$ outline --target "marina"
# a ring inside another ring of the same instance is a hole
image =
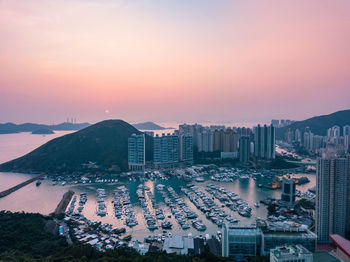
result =
[[[277,190],[270,190],[257,186],[264,178],[254,179],[257,175],[252,172],[248,179],[235,179],[231,183],[208,180],[209,172],[202,167],[194,167],[191,169],[198,173],[198,177],[204,177],[206,181],[198,182],[194,179],[186,181],[182,178],[162,172],[156,172],[150,173],[150,177],[146,176],[131,180],[127,177],[119,177],[116,183],[106,178],[104,183],[74,183],[74,180],[59,180],[56,184],[49,180],[41,180],[42,184],[38,187],[33,183],[0,200],[0,207],[13,211],[39,212],[43,214],[50,214],[68,188],[75,192],[76,200],[73,213],[80,214],[92,221],[110,224],[115,228],[125,228],[126,232],[131,235],[133,240],[143,241],[146,236],[161,234],[165,231],[180,235],[192,234],[196,236],[202,234],[204,227],[206,233],[215,235],[223,222],[242,224],[248,224],[255,223],[256,218],[267,218],[267,210],[265,206],[260,206],[260,201],[270,198],[279,199],[281,192]],[[307,190],[315,186],[315,176],[311,174],[290,174],[296,177],[307,176],[311,182],[297,186],[301,196],[314,196]],[[0,173],[5,182],[8,177],[17,175],[10,173]],[[40,202],[41,197],[46,197],[45,203]],[[68,212],[72,201],[68,204]],[[102,177],[95,180],[101,181]],[[190,174],[184,170],[183,173]]]

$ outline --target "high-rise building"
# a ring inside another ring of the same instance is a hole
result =
[[[263,126],[258,125],[258,126],[254,128],[254,144],[255,146],[254,153],[257,158],[266,159],[275,159],[275,129],[272,125],[268,126],[265,125]]]
[[[241,136],[239,140],[239,152],[240,162],[244,163],[248,163],[249,162],[250,154],[250,141],[249,137],[245,136]]]
[[[281,121],[277,120],[271,120],[271,125],[272,125],[277,128],[278,126],[279,128],[279,122]]]
[[[180,160],[185,162],[189,162],[193,161],[193,137],[190,135],[180,135],[179,138],[179,142],[180,150],[179,148],[180,156]]]
[[[214,142],[213,147],[214,151],[221,151],[222,147],[222,136],[223,130],[215,130],[213,134],[214,140]]]
[[[130,170],[135,170],[133,171],[140,170],[144,170],[145,166],[145,134],[140,134],[138,135],[134,134],[128,138],[128,165]]]
[[[179,162],[180,155],[179,154],[179,137],[180,136],[167,134],[167,135],[163,134],[162,136],[156,135],[153,140],[154,159],[154,163],[156,167],[158,167],[165,166],[163,167],[171,166],[174,164]]]
[[[347,224],[350,219],[349,208],[349,200],[350,188],[348,184],[350,180],[350,163],[349,165],[350,158],[341,158],[334,156],[325,156],[317,160],[316,189],[316,231],[319,243],[329,243],[330,241],[329,234],[337,234],[343,237],[345,236],[347,230]]]
[[[213,152],[214,141],[214,137],[213,133],[214,132],[207,128],[205,129],[203,129],[202,132],[197,135],[199,135],[198,142],[198,151],[201,152]]]
[[[350,135],[350,125],[345,125],[343,128],[343,136]]]
[[[282,192],[281,199],[283,202],[284,203],[289,206],[293,206],[295,201],[296,185],[295,180],[287,177],[286,177],[284,178],[283,179],[282,188]]]
[[[229,128],[220,133],[222,134],[222,143],[221,152],[237,152],[238,150],[238,134],[233,130]]]

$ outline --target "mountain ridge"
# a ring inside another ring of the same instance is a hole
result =
[[[320,135],[325,136],[327,133],[327,129],[333,126],[337,125],[341,127],[341,134],[343,125],[350,125],[350,109],[346,110],[342,110],[334,112],[330,114],[326,115],[315,116],[304,120],[295,122],[288,126],[276,129],[276,138],[282,139],[285,133],[289,129],[295,131],[296,129],[303,130],[307,127],[309,127],[311,132],[312,132],[316,135]]]
[[[135,133],[140,134],[141,132],[123,120],[106,120],[85,128],[79,131],[53,139],[25,155],[16,159],[7,162],[0,165],[0,171],[10,171],[36,173],[41,172],[60,173],[80,171],[83,163],[94,162],[105,169],[112,168],[117,171],[126,171],[128,167],[127,153],[128,137]],[[151,147],[152,138],[146,135],[146,157],[152,157]]]
[[[86,127],[90,126],[90,123],[85,122],[83,123],[70,123],[66,122],[55,125],[38,124],[34,123],[29,123],[17,124],[10,122],[6,122],[8,123],[0,123],[0,134],[8,134],[24,132],[31,132],[42,129],[45,129],[57,131],[61,131],[80,130]]]

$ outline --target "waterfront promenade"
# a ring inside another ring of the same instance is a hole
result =
[[[44,174],[42,174],[37,176],[36,176],[30,179],[15,186],[1,192],[0,193],[0,198],[6,197],[7,196],[23,187],[35,181],[44,176]]]

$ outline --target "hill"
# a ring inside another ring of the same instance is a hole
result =
[[[88,123],[70,123],[66,122],[61,124],[53,125],[38,124],[32,123],[26,123],[22,124],[6,123],[0,124],[0,134],[7,134],[23,132],[32,132],[37,130],[44,129],[60,131],[79,130],[89,126],[91,125]]]
[[[341,126],[341,130],[344,125],[350,125],[350,110],[344,110],[342,111],[338,111],[332,114],[313,117],[302,121],[298,121],[286,127],[276,129],[276,138],[281,139],[284,135],[287,130],[290,129],[294,131],[298,129],[302,131],[308,126],[312,132],[317,135],[326,135],[327,129],[335,125]]]
[[[76,132],[56,138],[50,141],[24,156],[0,165],[0,170],[5,171],[30,172],[32,173],[41,172],[61,173],[78,171],[82,170],[82,164],[90,162],[94,162],[104,169],[111,167],[116,167],[113,169],[122,171],[127,170],[127,151],[128,137],[135,133],[137,134],[142,133],[129,124],[121,120],[107,120],[98,123]],[[152,138],[146,135],[146,158],[152,157]]]
[[[134,127],[140,130],[160,130],[169,129],[164,127],[163,127],[154,123],[155,122],[143,122],[145,123],[141,123],[133,124]]]

